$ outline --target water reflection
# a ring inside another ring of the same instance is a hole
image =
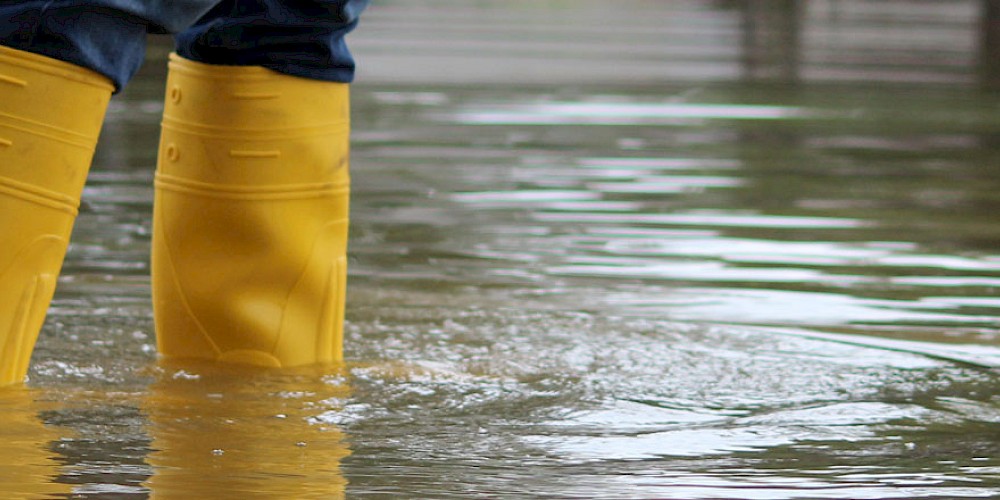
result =
[[[41,412],[50,409],[53,405],[44,401],[43,391],[22,387],[1,387],[0,392],[0,465],[0,490],[9,498],[49,498],[68,495],[71,491],[71,486],[57,481],[62,472],[59,454],[53,451],[63,433],[58,429],[44,424],[40,416]]]
[[[952,151],[978,151],[978,142],[935,132],[924,142],[869,134],[862,142],[840,135],[841,127],[895,120],[888,108],[868,107],[866,119],[801,92],[798,106],[748,106],[710,102],[680,104],[620,96],[591,96],[576,104],[543,100],[525,105],[449,103],[453,114],[427,113],[441,121],[509,131],[511,127],[527,130],[539,124],[561,125],[567,141],[573,131],[600,140],[602,127],[584,130],[580,125],[629,126],[629,135],[649,137],[612,155],[570,155],[510,152],[512,167],[493,169],[477,158],[478,168],[462,174],[465,185],[499,184],[508,188],[485,191],[461,190],[447,197],[471,217],[490,223],[475,230],[482,236],[466,254],[484,259],[517,261],[523,277],[527,261],[544,277],[603,279],[606,287],[627,279],[675,285],[666,293],[602,293],[586,303],[611,305],[614,310],[668,315],[681,320],[733,321],[759,324],[864,325],[946,325],[996,333],[1000,304],[988,298],[1000,266],[991,247],[958,255],[938,250],[940,243],[930,241],[911,225],[919,218],[919,226],[952,224],[948,209],[970,214],[955,236],[966,239],[975,230],[988,240],[995,230],[977,203],[993,206],[995,195],[944,185],[927,190],[928,183],[892,174],[922,148],[919,164],[928,180],[936,168],[981,178],[977,162],[959,160]],[[765,99],[751,92],[716,96],[731,103]],[[948,296],[916,283],[965,286]],[[709,149],[688,137],[695,129],[715,137]],[[994,118],[973,111],[969,122],[992,128]],[[780,124],[787,119],[805,120],[794,128]],[[517,221],[531,221],[520,232],[511,232]],[[694,122],[672,121],[687,112]],[[933,129],[946,125],[941,122],[921,125]],[[443,228],[452,223],[438,218]]]
[[[536,437],[532,441],[578,459],[603,460],[640,460],[667,456],[682,457],[686,456],[699,457],[758,451],[805,442],[859,441],[877,439],[877,428],[898,420],[934,418],[927,409],[913,405],[891,405],[880,403],[837,403],[742,417],[721,418],[692,412],[687,414],[674,410],[652,406],[641,410],[639,418],[631,421],[621,418],[622,414],[635,413],[630,407],[641,406],[634,403],[621,402],[611,408],[561,421],[559,425],[577,428],[564,434],[582,434],[577,436]],[[588,426],[600,431],[600,436],[587,436],[584,431]],[[637,424],[647,428],[638,431]]]
[[[310,370],[291,372],[263,372],[200,364],[172,362],[166,365],[144,399],[142,410],[148,416],[152,450],[147,459],[154,471],[146,484],[153,498],[219,498],[235,496],[246,498],[343,498],[347,482],[340,470],[340,461],[350,454],[344,435],[336,426],[318,418],[341,407],[350,390],[343,376]]]
[[[598,102],[543,102],[528,104],[502,105],[479,109],[472,107],[460,110],[451,117],[459,123],[481,125],[593,125],[616,126],[639,125],[688,125],[697,124],[704,120],[722,119],[727,120],[783,120],[807,117],[805,110],[790,107],[731,104]]]

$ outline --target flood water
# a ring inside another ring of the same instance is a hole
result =
[[[851,11],[859,2],[814,2],[804,17],[802,60],[789,70],[785,51],[764,58],[763,78],[749,78],[739,56],[741,19],[728,2],[628,2],[627,26],[601,26],[607,45],[575,38],[618,10],[599,2],[452,2],[412,6],[386,0],[356,36],[362,71],[353,92],[352,221],[344,366],[276,372],[161,362],[156,358],[148,273],[152,192],[166,40],[153,43],[150,62],[131,88],[113,101],[56,298],[38,344],[26,387],[0,391],[1,489],[14,498],[475,498],[1000,498],[1000,94],[980,88],[972,68],[975,2],[959,2],[943,19],[935,2],[890,2],[886,12]],[[852,35],[829,42],[828,5],[842,4]],[[824,42],[858,44],[834,65],[820,49]],[[516,69],[490,65],[491,57],[526,61]],[[790,31],[778,15],[773,34]],[[618,56],[629,46],[639,59]]]

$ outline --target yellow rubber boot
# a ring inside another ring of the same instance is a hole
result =
[[[26,374],[32,351],[53,294],[79,204],[80,197],[113,86],[109,80],[90,70],[42,56],[0,46],[0,385],[21,382]]]
[[[156,183],[152,264],[153,301],[159,352],[167,357],[196,358],[266,366],[293,366],[341,361],[349,193],[348,160],[349,109],[348,85],[286,76],[261,67],[206,65],[171,55]]]

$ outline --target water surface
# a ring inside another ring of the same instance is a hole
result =
[[[428,498],[986,498],[1000,496],[1000,195],[1000,98],[966,85],[781,84],[715,81],[649,85],[462,85],[374,81],[355,85],[352,224],[345,367],[269,372],[156,362],[149,294],[148,263],[153,168],[162,83],[154,67],[113,103],[56,299],[38,345],[27,387],[0,392],[6,459],[0,489],[43,497],[106,498],[206,498],[229,494],[265,498],[391,497]]]

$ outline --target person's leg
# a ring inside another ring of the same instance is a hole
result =
[[[171,58],[156,180],[152,267],[154,312],[158,345],[161,355],[271,366],[289,366],[340,361],[342,357],[342,328],[346,270],[349,108],[347,83],[353,75],[353,64],[342,37],[353,28],[365,1],[298,1],[226,0],[179,37],[179,53]]]
[[[183,3],[188,11],[157,9],[141,6],[160,3],[122,0],[77,2],[72,1],[0,0],[0,385],[20,382],[25,377],[33,347],[52,297],[107,104],[113,90],[124,85],[141,63],[146,31],[170,29],[188,25],[211,7],[211,2],[161,2],[177,10]]]
[[[177,35],[177,53],[187,59],[208,64],[223,65],[260,66],[290,75],[333,82],[350,83],[354,75],[354,61],[344,41],[346,35],[356,27],[360,15],[370,0],[223,0],[191,27]]]
[[[165,33],[176,33],[190,26],[221,0],[181,0],[159,1],[125,0],[0,0],[0,45],[70,63],[96,72],[111,80],[120,91],[143,63],[146,32]]]

